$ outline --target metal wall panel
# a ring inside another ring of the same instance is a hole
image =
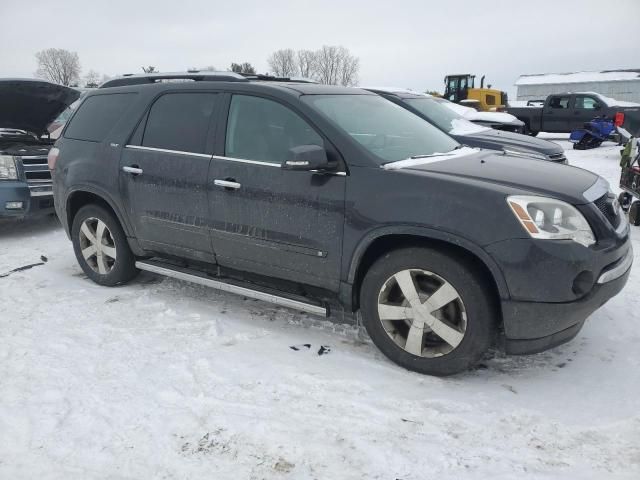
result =
[[[640,80],[631,80],[627,81],[592,82],[576,83],[554,84],[526,85],[517,86],[517,100],[536,100],[543,99],[552,94],[570,92],[596,92],[606,96],[620,100],[640,103]]]

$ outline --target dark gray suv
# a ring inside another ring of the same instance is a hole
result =
[[[604,180],[586,170],[462,147],[455,140],[407,110],[372,93],[358,89],[241,77],[230,73],[129,76],[86,95],[49,156],[54,182],[55,206],[84,272],[95,282],[109,286],[128,282],[142,269],[322,315],[335,311],[361,312],[363,322],[374,343],[394,362],[421,373],[445,375],[465,370],[475,364],[494,341],[501,338],[508,353],[535,353],[573,338],[587,317],[625,286],[632,260],[628,224]]]

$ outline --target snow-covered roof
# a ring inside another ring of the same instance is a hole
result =
[[[600,82],[640,80],[640,69],[635,70],[627,70],[587,72],[556,73],[552,74],[541,74],[521,75],[515,83],[516,86],[530,85],[553,84]]]

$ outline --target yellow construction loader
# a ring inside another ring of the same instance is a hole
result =
[[[458,74],[445,76],[445,89],[444,98],[453,102],[474,108],[480,111],[502,111],[507,105],[507,96],[506,92],[491,88],[491,84],[484,88],[484,76],[481,77],[480,88],[475,88],[475,75],[467,74]]]

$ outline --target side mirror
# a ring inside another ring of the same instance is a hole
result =
[[[325,149],[323,147],[316,145],[301,145],[289,149],[288,153],[288,157],[282,164],[282,169],[293,170],[307,171],[314,170],[321,170],[329,168],[330,166]]]
[[[595,110],[601,110],[601,108],[602,108],[600,104],[595,104],[594,107]]]

